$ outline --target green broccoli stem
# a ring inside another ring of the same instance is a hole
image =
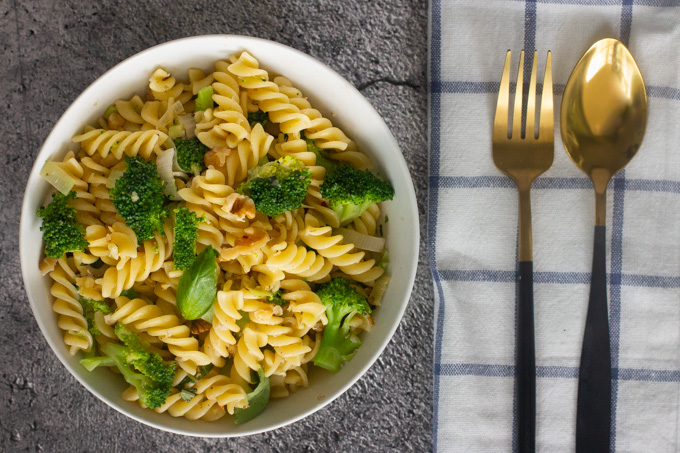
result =
[[[349,224],[353,221],[358,218],[374,203],[371,199],[360,204],[338,204],[332,208],[338,216],[340,224],[343,227]]]
[[[214,106],[213,97],[214,92],[212,86],[206,86],[197,92],[197,97],[195,103],[195,112],[205,110]]]
[[[139,392],[143,387],[143,381],[148,379],[140,373],[133,370],[128,364],[125,357],[130,348],[113,342],[109,342],[101,346],[101,350],[107,356],[120,371],[123,376],[128,383],[135,386]]]
[[[337,311],[333,309],[327,310],[328,324],[324,330],[319,350],[316,355],[314,360],[314,364],[332,372],[337,372],[345,361],[349,361],[353,356],[360,345],[361,341],[354,341],[349,332],[349,326],[347,322],[347,318],[354,310],[348,309],[344,306],[344,310]]]
[[[103,353],[111,359],[123,376],[126,382],[135,387],[139,396],[141,403],[152,409],[160,407],[164,402],[168,392],[163,396],[164,391],[151,379],[140,373],[133,370],[126,360],[126,355],[129,350],[126,346],[110,342],[101,347]]]
[[[108,367],[116,365],[113,359],[107,356],[103,357],[96,357],[94,356],[90,357],[86,356],[86,357],[80,360],[80,364],[90,372],[99,367],[104,366]]]

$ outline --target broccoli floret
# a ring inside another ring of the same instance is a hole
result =
[[[55,193],[51,202],[46,206],[41,208],[37,211],[37,215],[43,218],[42,225],[40,229],[43,233],[43,237],[45,244],[45,254],[47,257],[60,258],[67,252],[80,251],[87,247],[88,243],[85,238],[85,232],[84,227],[76,222],[76,209],[68,205],[68,201],[76,198],[76,193],[73,190],[66,195],[59,193]]]
[[[135,231],[139,244],[154,237],[154,231],[158,230],[162,232],[162,220],[169,214],[164,207],[165,202],[164,189],[166,184],[160,177],[155,163],[146,161],[139,157],[126,157],[127,168],[121,176],[116,180],[115,185],[110,192],[112,196],[114,206],[127,225]]]
[[[302,131],[300,137],[306,141],[308,151],[316,154],[316,165],[324,167],[326,171],[324,182],[320,188],[321,196],[328,201],[331,208],[338,214],[341,226],[345,226],[360,216],[372,204],[383,201],[391,200],[394,195],[394,189],[389,181],[383,181],[368,170],[362,171],[348,164],[340,164],[330,160],[325,152],[317,146],[314,140],[307,138]]]
[[[290,156],[286,156],[279,159],[251,169],[247,181],[241,184],[238,191],[249,196],[253,200],[257,210],[271,217],[275,217],[284,212],[296,209],[300,207],[309,187],[311,175],[304,164],[297,159]]]
[[[101,334],[101,333],[95,323],[94,318],[94,313],[99,312],[106,314],[113,312],[113,308],[103,301],[84,298],[80,298],[80,303],[83,308],[83,315],[87,321],[88,329],[87,329],[93,337]]]
[[[320,287],[316,293],[326,308],[326,315],[328,319],[328,323],[324,329],[320,347],[315,357],[314,364],[333,372],[337,372],[343,363],[351,359],[362,342],[355,336],[350,333],[349,321],[356,313],[367,314],[371,312],[365,297],[358,293],[348,280],[342,277],[336,277]]]
[[[255,123],[260,123],[264,127],[269,121],[268,113],[263,111],[260,109],[254,112],[249,112],[247,116],[248,122],[251,126]]]
[[[348,164],[339,166],[334,172],[327,173],[321,186],[320,191],[322,198],[328,201],[331,208],[338,214],[341,226],[347,225],[362,214],[372,204],[392,199],[394,195],[394,189],[389,181],[383,181],[368,170],[362,171]]]
[[[128,347],[111,342],[103,345],[101,348],[104,354],[113,361],[115,365],[120,371],[126,381],[135,387],[142,403],[151,409],[155,409],[163,405],[170,394],[171,383],[161,382],[156,381],[141,372],[135,371],[131,363],[128,362],[127,357],[130,351]]]
[[[181,140],[173,140],[177,151],[177,162],[180,168],[195,175],[198,175],[203,172],[206,168],[204,161],[204,157],[209,148],[201,142],[197,137],[193,137],[193,138]]]
[[[153,409],[160,407],[170,394],[177,367],[176,363],[166,364],[158,354],[146,351],[146,347],[135,333],[121,323],[116,323],[115,332],[124,345],[111,342],[106,343],[101,347],[104,357],[86,357],[79,362],[90,371],[99,366],[116,366],[120,371],[127,382],[136,388],[141,402],[146,406]]]
[[[174,239],[173,251],[174,269],[184,269],[190,267],[193,263],[196,257],[196,243],[198,236],[198,223],[204,220],[204,216],[200,217],[185,207],[180,207],[174,210],[176,219],[174,229],[175,238]]]
[[[147,352],[148,345],[142,343],[137,334],[133,332],[122,323],[117,323],[114,330],[117,336],[129,350],[126,354],[125,358],[128,363],[134,365],[134,367],[148,377],[157,382],[164,384],[171,385],[175,375],[177,364],[173,363],[170,365],[165,364],[162,359],[157,353]]]

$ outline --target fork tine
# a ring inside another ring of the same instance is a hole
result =
[[[521,117],[522,109],[523,73],[524,59],[524,50],[522,50],[520,54],[520,58],[517,78],[516,85],[514,105],[513,122],[512,133],[511,138],[521,138],[521,134],[522,116]]]
[[[525,132],[525,137],[533,139],[535,138],[535,118],[536,96],[537,58],[537,51],[534,51],[532,67],[528,94],[527,107],[526,127]]]
[[[508,118],[510,71],[511,52],[508,49],[506,56],[499,89],[496,111],[495,116],[493,133],[494,139],[508,139]]]
[[[553,94],[551,51],[548,51],[546,64],[541,103],[541,108],[539,122],[539,138],[550,141],[554,140]]]

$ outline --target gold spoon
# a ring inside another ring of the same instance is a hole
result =
[[[612,176],[620,170],[635,156],[642,142],[647,123],[648,109],[645,85],[637,64],[626,47],[616,39],[604,39],[595,43],[578,62],[567,83],[563,97],[560,120],[562,140],[570,157],[592,180],[595,190],[595,234],[590,296],[583,342],[578,389],[576,437],[576,452],[608,452],[610,448],[611,364],[607,303],[606,264],[606,188]]]

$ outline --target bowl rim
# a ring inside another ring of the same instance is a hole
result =
[[[392,339],[403,318],[406,309],[410,301],[417,270],[419,250],[420,224],[414,186],[408,167],[396,139],[382,117],[361,92],[330,66],[303,52],[279,42],[249,36],[229,34],[210,34],[189,36],[160,43],[127,57],[106,71],[89,84],[70,104],[54,124],[38,150],[24,190],[19,229],[19,238],[22,278],[33,316],[52,351],[72,376],[92,394],[107,405],[122,414],[145,425],[164,431],[187,436],[210,438],[244,437],[274,430],[289,425],[309,416],[325,407],[342,395],[361,378],[365,375],[378,359]],[[233,433],[227,432],[218,434],[197,432],[190,429],[178,429],[139,416],[125,409],[122,404],[112,401],[90,386],[87,380],[81,378],[59,350],[55,338],[50,337],[46,326],[37,314],[39,307],[30,287],[28,275],[37,270],[36,263],[31,262],[25,254],[24,242],[28,241],[28,216],[36,216],[29,201],[28,192],[41,168],[37,165],[42,154],[47,154],[46,146],[59,128],[62,122],[77,105],[79,101],[90,93],[98,82],[134,59],[139,59],[164,47],[169,47],[190,41],[221,38],[243,42],[243,46],[246,50],[250,41],[292,52],[312,65],[319,65],[336,79],[332,82],[344,82],[357,98],[362,107],[371,112],[388,132],[390,145],[394,150],[394,156],[389,157],[396,163],[395,169],[402,174],[403,180],[407,182],[407,187],[402,187],[406,203],[415,215],[411,220],[414,233],[412,244],[411,262],[407,264],[408,273],[407,292],[403,295],[398,314],[386,334],[365,364],[332,395],[327,395],[319,404],[300,414],[262,428],[258,428],[245,432]]]

